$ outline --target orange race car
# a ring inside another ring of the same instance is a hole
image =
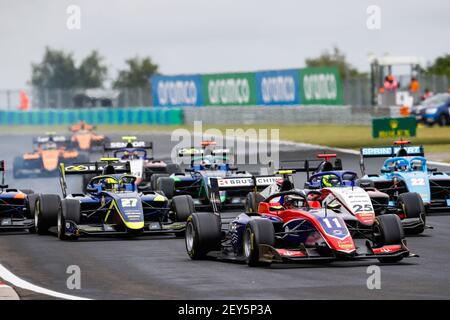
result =
[[[103,135],[96,134],[94,131],[95,130],[95,126],[90,125],[83,121],[79,121],[81,122],[75,124],[70,127],[70,131],[72,132],[71,142],[74,147],[80,150],[87,151],[91,150],[96,147],[97,148],[102,148],[104,144],[109,142],[109,139]]]
[[[13,165],[13,172],[14,178],[24,178],[40,176],[50,176],[58,174],[59,164],[61,162],[68,163],[85,162],[89,160],[87,155],[83,154],[74,149],[66,149],[69,142],[65,136],[57,136],[50,133],[45,136],[35,138],[33,142],[35,146],[35,148],[32,152],[26,153],[21,156],[15,157]]]

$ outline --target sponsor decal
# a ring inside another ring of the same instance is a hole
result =
[[[257,105],[289,105],[300,104],[299,79],[299,70],[281,70],[279,71],[270,71],[258,72],[256,73],[257,97]]]
[[[201,77],[198,75],[188,75],[184,76],[155,76],[151,78],[151,80],[155,106],[199,106],[203,104],[201,85]]]

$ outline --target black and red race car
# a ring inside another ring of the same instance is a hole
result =
[[[295,262],[349,260],[377,259],[381,262],[398,262],[404,258],[416,256],[409,251],[404,238],[404,233],[399,217],[394,214],[387,214],[376,217],[371,231],[365,230],[356,238],[355,232],[350,232],[345,220],[330,208],[310,199],[310,195],[318,195],[317,191],[291,190],[273,194],[261,201],[257,212],[240,214],[223,229],[220,214],[216,209],[213,213],[205,212],[193,213],[188,219],[185,238],[187,253],[194,260],[211,256],[220,259],[245,261],[250,266],[269,265],[273,262]],[[216,179],[211,179],[213,192],[212,197],[216,197],[220,189]]]

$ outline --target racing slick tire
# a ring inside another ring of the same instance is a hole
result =
[[[172,197],[172,209],[174,213],[175,219],[175,221],[180,222],[186,222],[189,216],[194,212],[195,212],[194,206],[194,202],[191,196],[189,195],[181,195],[177,196]]]
[[[250,213],[254,213],[258,212],[259,204],[260,202],[264,201],[264,198],[260,193],[256,192],[251,192],[247,194],[247,196],[244,205],[245,212]]]
[[[400,218],[395,214],[384,214],[376,218],[373,227],[373,231],[376,245],[380,247],[388,245],[394,245],[401,244],[404,237],[404,233]],[[380,258],[378,260],[383,263],[385,262],[387,263],[398,262],[404,258],[401,256],[394,257],[390,257]]]
[[[76,240],[79,238],[76,236],[70,236],[70,237],[66,235],[66,230],[65,226],[67,219],[79,225],[81,219],[80,202],[74,199],[63,199],[61,202],[61,209],[58,215],[58,238],[61,240]]]
[[[175,191],[175,184],[173,179],[169,177],[161,177],[157,179],[157,191],[162,191],[167,198],[171,200],[174,195]]]
[[[171,204],[172,210],[174,214],[174,220],[177,222],[186,222],[190,215],[195,211],[194,206],[194,202],[191,196],[187,195],[181,195],[177,196],[173,196]],[[186,232],[177,232],[175,237],[184,237]]]
[[[65,226],[67,219],[77,224],[81,223],[80,222],[81,218],[80,204],[78,200],[72,199],[63,199],[61,202],[61,209],[58,215],[57,228],[57,235],[60,240],[76,240],[79,238],[76,236],[67,236],[65,230]]]
[[[426,222],[426,212],[425,207],[423,201],[421,197],[418,193],[413,192],[404,193],[399,195],[398,201],[398,205],[408,219],[419,219],[421,222],[420,226],[416,227],[412,229],[405,230],[406,233],[411,234],[419,234],[423,232],[425,228]]]
[[[155,191],[157,190],[157,182],[158,178],[164,177],[168,177],[168,174],[164,173],[155,173],[151,175],[150,180],[150,185],[152,190]]]
[[[34,219],[34,217],[36,201],[39,196],[38,194],[29,194],[27,197],[27,208],[26,217],[29,219]],[[31,233],[35,233],[36,231],[35,226],[32,227],[27,230]]]
[[[198,213],[194,212],[188,218],[186,227],[185,240],[186,250],[189,256],[193,260],[199,260],[204,259],[209,252],[216,251],[221,249],[221,242],[222,238],[220,217],[212,213],[202,212]]]
[[[58,215],[61,210],[61,200],[59,195],[53,194],[41,194],[37,197],[34,213],[35,211],[35,229],[37,234],[42,235],[49,233],[49,228],[57,225]]]
[[[170,163],[166,165],[166,170],[169,175],[177,173],[181,173],[182,171],[181,166],[177,164]]]
[[[264,262],[260,261],[259,248],[260,245],[268,245],[273,247],[275,242],[275,234],[273,224],[270,220],[258,218],[259,219],[253,219],[248,223],[243,236],[243,254],[249,267],[253,267],[262,266],[268,266],[272,263],[268,262]]]

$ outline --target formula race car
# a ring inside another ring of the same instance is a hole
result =
[[[96,129],[95,126],[90,125],[83,121],[81,121],[78,123],[73,125],[69,128],[72,133],[71,140],[72,146],[78,149],[78,150],[89,151],[96,148],[99,149],[109,142],[109,139],[103,135],[96,134],[94,131]]]
[[[40,194],[36,201],[35,211],[36,230],[38,234],[45,234],[49,231],[56,233],[61,240],[76,239],[82,236],[129,235],[136,235],[172,233],[183,237],[187,218],[195,209],[190,198],[185,196],[175,197],[170,201],[163,195],[153,191],[138,190],[135,183],[136,177],[129,174],[130,170],[129,163],[122,163],[114,159],[101,159],[101,162],[87,163],[67,166],[61,165],[60,170],[60,180],[63,197],[62,201],[58,195],[48,194]],[[67,194],[66,175],[74,174],[99,174],[92,178],[88,185],[86,194]]]
[[[362,234],[366,240],[364,244],[359,244],[353,237],[345,220],[337,213],[327,207],[321,208],[308,200],[309,193],[298,190],[291,190],[273,194],[260,203],[257,212],[251,213],[242,213],[233,220],[226,229],[222,228],[221,214],[217,211],[212,213],[204,212],[193,213],[188,219],[185,239],[187,254],[194,260],[202,259],[208,256],[226,260],[244,261],[250,266],[269,265],[273,262],[302,262],[321,261],[325,262],[370,259],[377,259],[381,262],[393,263],[408,257],[417,256],[410,253],[405,241],[402,227],[398,216],[391,214],[382,215],[376,218],[371,231]],[[218,197],[219,188],[217,179],[211,179],[213,197]],[[216,198],[212,200],[219,202]]]
[[[294,189],[292,175],[298,172],[307,172],[307,180],[303,188],[310,190],[319,190],[318,195],[315,200],[334,207],[334,211],[341,214],[344,219],[356,229],[366,230],[371,228],[375,217],[384,214],[396,214],[401,220],[404,230],[410,234],[422,233],[427,227],[424,204],[419,194],[411,192],[405,192],[398,197],[397,203],[393,204],[389,202],[389,195],[374,188],[366,185],[364,181],[359,180],[356,172],[342,169],[342,162],[338,160],[339,166],[333,165],[330,160],[337,156],[333,154],[318,155],[323,159],[315,169],[305,159],[305,167],[286,169],[276,172],[283,175],[283,179],[265,189],[260,193],[252,193],[248,195],[246,203],[249,211],[257,209],[259,203],[269,196],[275,193]]]
[[[23,230],[28,230],[33,233],[34,231],[34,202],[37,196],[32,190],[23,189],[23,190],[14,189],[5,184],[5,160],[0,160],[0,170],[2,177],[0,188],[0,231]]]
[[[393,147],[385,147],[361,148],[361,170],[364,176],[360,179],[363,183],[389,195],[389,204],[396,207],[401,195],[407,192],[413,192],[417,193],[421,196],[427,212],[436,211],[448,211],[450,208],[450,175],[428,167],[426,158],[424,158],[424,151],[423,146],[408,146],[409,141],[396,141]],[[365,158],[388,158],[384,163],[380,174],[365,174]]]
[[[209,209],[211,205],[210,197],[210,178],[217,178],[234,177],[234,187],[228,190],[220,192],[220,209],[243,208],[245,197],[251,189],[248,181],[251,181],[252,175],[248,172],[239,170],[230,166],[227,162],[228,158],[227,155],[228,150],[221,149],[211,151],[210,155],[204,155],[204,149],[187,148],[179,150],[178,156],[183,157],[191,157],[191,164],[189,168],[185,169],[186,173],[175,173],[167,177],[159,177],[156,183],[156,190],[161,190],[166,196],[170,198],[176,195],[190,195],[194,200],[195,204],[198,209]],[[260,178],[260,182],[257,187],[260,189],[266,187],[274,182],[274,177],[268,176]]]
[[[119,158],[121,162],[130,162],[131,174],[137,178],[136,183],[139,184],[146,184],[151,183],[151,178],[154,174],[158,174],[153,180],[157,177],[168,176],[173,173],[182,171],[181,170],[180,166],[176,164],[167,164],[163,161],[153,159],[153,143],[146,141],[140,141],[134,136],[124,136],[121,141],[116,141],[108,143],[104,148],[106,152],[113,151],[113,158]]]
[[[65,136],[57,135],[53,133],[48,133],[44,136],[36,137],[33,141],[35,148],[32,152],[26,153],[24,155],[16,157],[13,164],[13,174],[15,179],[34,177],[50,176],[54,176],[58,174],[58,164],[63,161],[67,163],[81,162],[85,162],[88,160],[88,156],[76,150],[67,148],[69,141]]]

